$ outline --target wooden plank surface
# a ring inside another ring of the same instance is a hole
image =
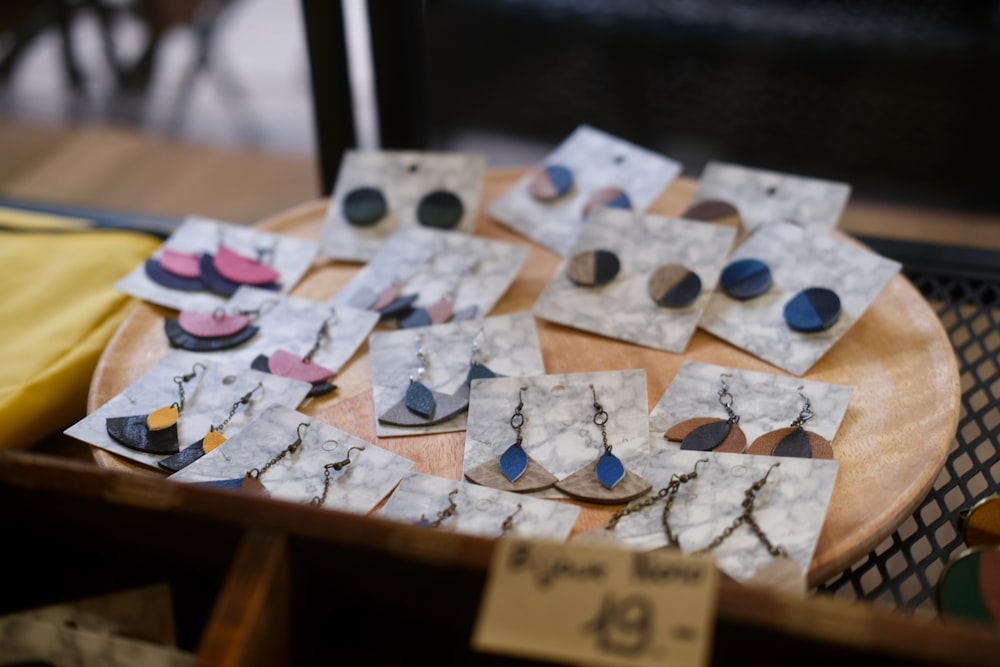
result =
[[[945,459],[957,426],[960,394],[957,365],[949,339],[931,308],[905,278],[897,275],[853,328],[804,377],[817,381],[853,386],[852,400],[834,444],[840,467],[830,507],[807,578],[813,586],[840,572],[890,534],[926,495]],[[745,369],[788,375],[699,329],[682,355],[640,347],[539,320],[537,326],[547,373],[561,373],[646,368],[650,408],[659,400],[683,362],[688,359]],[[377,438],[366,344],[338,376],[338,392],[311,402],[302,411],[415,461],[417,471],[460,479],[465,432],[390,438]],[[109,344],[96,370],[88,400],[88,411],[96,409],[142,375],[168,350],[161,323],[170,310],[142,303],[134,309]],[[533,244],[525,266],[490,315],[529,311],[558,264],[558,256]],[[318,259],[292,294],[325,301],[353,277],[359,265]],[[263,228],[306,238],[319,238],[327,201],[319,198],[259,223]],[[649,210],[656,214],[678,215],[692,198],[696,184],[687,178],[675,181]],[[510,188],[523,170],[491,170],[485,183],[483,205]],[[521,244],[527,242],[480,211],[476,234]],[[605,523],[612,509],[583,503],[574,533]],[[158,473],[95,448],[94,456],[102,466]]]

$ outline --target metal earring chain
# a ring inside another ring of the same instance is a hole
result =
[[[197,374],[199,366],[203,370],[207,370],[206,366],[198,361],[192,368],[191,372],[183,375],[174,377],[173,382],[177,385],[179,398],[178,401],[172,404],[179,412],[183,411],[185,403],[185,393],[184,384],[194,378]]]
[[[315,340],[313,345],[310,349],[302,358],[304,362],[311,362],[315,354],[329,338],[329,326],[338,322],[337,314],[334,310],[329,317],[324,321],[317,332]]]
[[[730,393],[727,381],[733,377],[727,373],[722,373],[720,377],[721,386],[718,392],[719,402],[725,409],[728,414],[727,423],[734,425],[738,424],[740,420],[740,416],[733,410],[734,396]]]
[[[515,511],[505,518],[501,526],[501,535],[503,535],[510,531],[513,527],[514,522],[514,518],[522,511],[522,504],[518,503],[516,507]]]
[[[741,514],[706,546],[694,552],[693,555],[701,555],[709,552],[721,545],[740,525],[746,523],[771,555],[775,557],[788,555],[787,551],[781,546],[774,546],[757,522],[753,514],[756,495],[765,484],[770,473],[773,469],[780,466],[780,462],[770,466],[764,476],[753,484],[745,491]],[[672,535],[668,522],[668,508],[665,507],[663,517],[664,530],[668,535]],[[672,544],[679,547],[675,536]]]
[[[613,530],[621,519],[631,514],[637,513],[653,505],[661,499],[666,498],[665,512],[673,502],[674,497],[682,485],[697,477],[698,473],[697,469],[699,464],[708,462],[707,458],[696,461],[693,472],[680,475],[673,474],[667,485],[659,490],[654,495],[619,510],[614,514],[605,526],[605,530]],[[665,524],[669,546],[676,546],[676,539]]]
[[[608,414],[597,399],[596,390],[592,384],[590,385],[593,395],[593,405],[595,412],[593,416],[593,422],[600,427],[604,451],[608,454],[612,454],[612,447],[608,442],[606,427],[609,418]]]
[[[259,389],[263,388],[263,384],[259,382],[256,386],[241,397],[233,404],[228,415],[220,425],[216,426],[211,426],[211,430],[216,432],[221,433],[225,427],[233,417],[241,405],[245,405],[249,403],[253,394]]]
[[[347,452],[344,459],[339,461],[326,463],[324,466],[324,486],[321,496],[315,496],[310,500],[311,504],[322,505],[325,503],[328,493],[331,481],[331,470],[335,471],[339,471],[352,463],[350,456],[351,452],[356,450],[360,451],[364,451],[365,447],[353,446]],[[336,441],[326,441],[330,443]]]
[[[454,500],[454,496],[458,494],[459,489],[454,489],[448,493],[448,507],[438,512],[435,520],[427,525],[432,528],[437,528],[448,518],[455,514],[457,510],[457,506]],[[422,521],[426,521],[426,517],[422,517]]]
[[[297,426],[296,433],[296,440],[282,450],[260,468],[253,468],[247,471],[246,477],[253,479],[258,479],[272,467],[287,455],[295,453],[302,444],[303,430],[309,427],[310,423],[301,423]]]
[[[417,342],[417,350],[416,354],[418,361],[418,365],[415,372],[416,374],[409,377],[409,383],[422,382],[428,371],[427,355],[423,345],[423,338],[422,334],[418,334],[416,338]]]
[[[811,401],[802,391],[803,387],[799,387],[799,395],[803,401],[803,405],[798,416],[790,425],[792,427],[801,427],[815,415],[811,407]]]
[[[522,430],[525,423],[525,418],[522,411],[524,407],[523,400],[523,392],[528,388],[522,385],[519,389],[519,401],[509,421],[510,425],[516,433],[516,437],[515,446],[522,448],[523,439]]]

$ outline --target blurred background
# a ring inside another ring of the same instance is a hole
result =
[[[849,182],[856,197],[989,212],[1000,210],[992,167],[1000,148],[995,106],[1000,97],[1000,13],[994,0],[823,0],[804,4],[787,0],[617,0],[434,0],[403,2],[289,0],[6,0],[0,13],[0,116],[53,124],[115,123],[180,140],[245,147],[315,159],[324,173],[320,189],[328,189],[341,151],[347,146],[480,151],[493,166],[526,165],[538,160],[582,122],[680,160],[688,176],[697,176],[709,158]]]

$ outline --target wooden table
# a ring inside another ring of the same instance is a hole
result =
[[[850,331],[804,377],[817,381],[852,386],[855,392],[834,444],[840,467],[832,499],[808,575],[810,585],[817,585],[846,568],[893,531],[926,495],[945,459],[958,422],[960,390],[957,366],[950,341],[930,306],[904,277],[897,275]],[[659,400],[684,360],[689,360],[788,375],[699,329],[682,356],[650,349],[538,320],[538,334],[548,374],[646,368],[650,408]],[[377,438],[366,344],[338,375],[336,394],[311,402],[303,411],[416,462],[414,470],[460,480],[465,432],[391,438]],[[161,321],[171,310],[143,303],[132,312],[107,347],[93,379],[87,407],[92,411],[113,397],[154,365],[168,349]],[[560,261],[555,254],[534,245],[519,275],[490,315],[529,311]],[[359,265],[318,259],[292,294],[325,301],[353,277]],[[261,228],[306,238],[319,239],[327,201],[319,198],[260,222]],[[661,215],[679,215],[694,194],[696,182],[682,178],[671,184],[649,211]],[[524,170],[491,170],[484,185],[483,206],[512,186]],[[489,218],[481,209],[476,234],[519,244],[529,242]],[[573,533],[604,524],[612,510],[603,506],[584,504]],[[100,465],[158,474],[98,448],[93,452]]]

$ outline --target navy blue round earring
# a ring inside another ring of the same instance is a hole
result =
[[[760,260],[752,258],[746,258],[732,261],[725,267],[720,275],[719,284],[721,290],[729,297],[739,300],[747,300],[764,294],[770,287],[772,283],[772,274],[767,264]]]
[[[826,330],[836,323],[841,313],[841,302],[837,294],[830,289],[819,287],[812,287],[800,291],[787,302],[784,307],[784,318],[789,327],[799,332],[810,333]]]

